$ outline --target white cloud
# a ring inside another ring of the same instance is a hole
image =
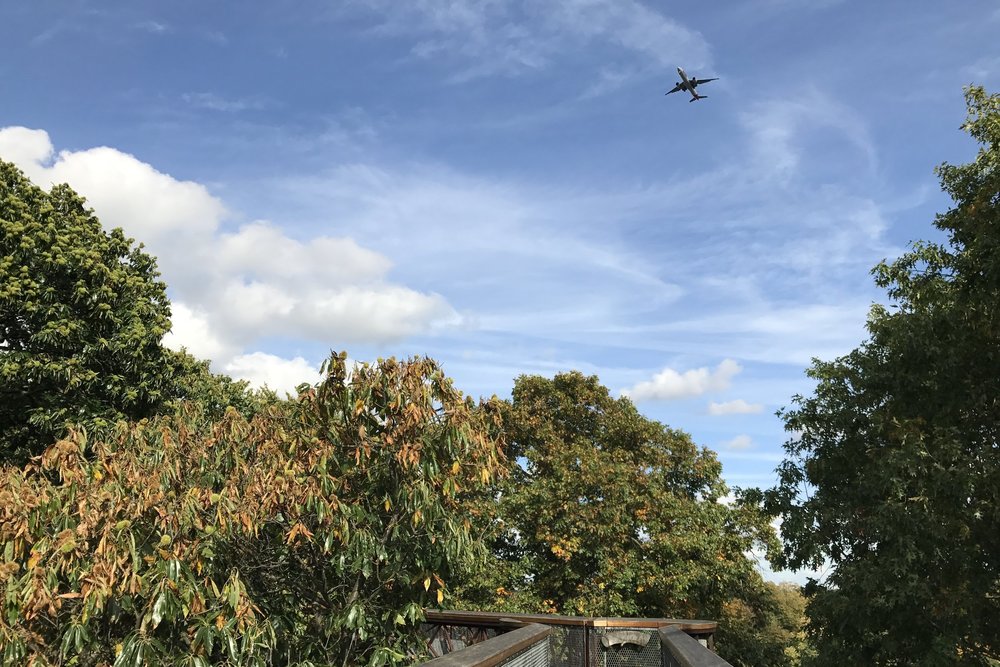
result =
[[[51,159],[54,148],[46,131],[22,127],[0,128],[0,157],[6,161],[13,163],[23,170],[30,179],[35,180],[39,175],[44,174],[44,165]]]
[[[736,414],[757,414],[763,411],[763,404],[753,404],[749,403],[743,399],[738,399],[731,401],[718,403],[714,402],[709,403],[708,411],[710,415],[718,416]]]
[[[256,388],[267,387],[281,394],[286,393],[294,394],[297,386],[303,383],[315,384],[321,380],[319,370],[300,356],[291,359],[287,359],[261,352],[254,352],[235,357],[224,366],[224,371],[233,378],[246,380]]]
[[[305,243],[287,236],[273,224],[258,221],[241,227],[237,233],[225,234],[220,237],[215,258],[224,271],[244,275],[265,276],[286,281],[303,281],[307,279],[318,283],[337,286],[378,281],[391,268],[391,262],[381,254],[362,248],[351,238],[316,237]]]
[[[199,183],[177,180],[132,156],[108,147],[62,152],[52,162],[53,148],[47,132],[22,128],[4,128],[0,130],[0,154],[17,163],[41,187],[65,181],[86,198],[106,228],[118,227],[145,244],[156,258],[174,299],[173,331],[165,340],[172,347],[186,346],[194,355],[211,358],[217,367],[225,366],[231,357],[267,336],[304,337],[327,343],[386,343],[461,322],[460,317],[440,294],[417,291],[387,280],[392,261],[346,237],[319,236],[303,240],[292,238],[274,224],[261,221],[248,224],[231,233],[220,233],[220,227],[229,214],[224,204]]]
[[[640,382],[630,389],[621,393],[636,401],[649,400],[669,400],[693,397],[709,392],[726,390],[730,385],[731,379],[743,369],[738,363],[730,359],[725,359],[715,370],[705,367],[689,370],[681,373],[669,367],[658,373],[651,380]]]
[[[750,436],[745,434],[741,434],[723,443],[723,447],[729,450],[745,450],[750,448],[753,446],[753,442]]]
[[[209,317],[202,313],[196,312],[184,304],[175,301],[171,305],[171,318],[172,324],[171,331],[164,336],[163,344],[170,349],[179,350],[184,347],[191,354],[201,359],[220,360],[227,359],[238,350],[225,342],[211,330]]]
[[[194,182],[177,180],[130,155],[109,147],[99,147],[81,151],[61,151],[50,166],[31,164],[34,182],[45,188],[58,183],[68,183],[86,198],[106,227],[122,227],[125,232],[143,243],[160,259],[165,270],[185,267],[197,257],[191,254],[205,249],[227,212],[225,206],[202,185]]]

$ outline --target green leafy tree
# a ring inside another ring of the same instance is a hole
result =
[[[151,415],[169,395],[170,359],[159,343],[171,324],[164,283],[159,282],[154,259],[137,247],[118,228],[107,234],[81,198],[64,184],[46,192],[31,183],[16,167],[0,160],[0,461],[37,454],[63,434],[67,423],[92,426],[120,419],[137,419]]]
[[[552,612],[578,615],[718,618],[728,601],[738,599],[754,605],[767,592],[754,564],[744,555],[756,544],[773,541],[773,531],[760,512],[718,502],[728,491],[720,476],[721,466],[713,453],[694,444],[688,435],[643,417],[627,398],[613,399],[597,379],[573,371],[551,379],[535,376],[519,378],[503,414],[512,474],[487,501],[499,497],[495,515],[488,515],[497,531],[493,547],[495,561],[463,590],[463,601],[474,606],[505,611]],[[740,641],[734,633],[729,645],[736,650]]]
[[[793,667],[805,664],[814,656],[805,631],[807,619],[805,614],[806,600],[799,586],[791,583],[778,584],[765,581],[763,586],[757,588],[743,599],[731,599],[724,604],[718,618],[719,628],[715,639],[741,664],[759,666],[785,665]]]
[[[211,373],[209,361],[200,360],[183,350],[179,351],[167,350],[170,383],[169,392],[169,408],[178,409],[186,402],[198,404],[208,418],[213,419],[221,418],[230,407],[249,419],[269,405],[273,405],[280,400],[275,392],[267,389],[253,390],[246,380],[234,380],[227,375]]]
[[[291,401],[268,406],[248,421],[233,408],[214,423],[193,403],[178,414],[132,424],[118,423],[106,439],[90,442],[75,431],[23,469],[0,467],[0,660],[1,664],[154,665],[345,665],[411,662],[423,648],[417,631],[426,605],[442,603],[462,568],[485,553],[458,498],[505,471],[496,405],[465,400],[433,362],[425,359],[357,366],[349,376],[343,355],[331,358],[325,381]]]
[[[1000,659],[1000,366],[1000,98],[974,86],[966,91],[969,117],[963,127],[981,145],[977,157],[969,165],[941,165],[936,173],[955,204],[934,223],[948,237],[945,243],[918,243],[898,260],[875,267],[876,284],[887,289],[893,308],[873,306],[868,319],[869,338],[850,354],[830,362],[815,361],[808,374],[818,382],[813,395],[794,398],[794,407],[784,413],[786,427],[796,435],[785,445],[787,456],[779,469],[780,483],[764,495],[769,508],[783,517],[784,552],[777,565],[797,568],[829,564],[829,575],[810,587],[809,617],[820,664],[913,665],[986,664]]]

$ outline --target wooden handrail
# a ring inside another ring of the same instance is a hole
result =
[[[493,667],[502,663],[505,659],[534,644],[545,639],[550,633],[552,629],[540,624],[529,624],[514,630],[423,663],[424,667]]]
[[[569,626],[615,628],[645,628],[654,629],[666,626],[673,626],[692,634],[712,634],[718,629],[715,621],[691,619],[657,618],[625,618],[570,616],[547,614],[517,614],[488,612],[449,610],[425,610],[426,622],[441,625],[462,625],[508,627],[512,624],[519,625],[534,623]]]
[[[659,629],[659,634],[662,656],[662,667],[732,667],[732,665],[704,646],[697,640],[676,626],[666,626]]]

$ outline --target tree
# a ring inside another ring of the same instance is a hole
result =
[[[976,159],[965,166],[941,165],[937,170],[942,186],[955,204],[934,223],[948,237],[945,243],[917,243],[894,263],[883,262],[873,270],[878,285],[887,289],[893,308],[873,306],[867,322],[869,338],[851,353],[831,362],[815,361],[808,374],[818,382],[813,395],[793,398],[794,406],[783,414],[787,430],[792,432],[779,473],[779,484],[764,495],[767,508],[783,518],[784,551],[776,564],[797,569],[827,563],[831,574],[809,587],[810,631],[822,664],[918,665],[985,664],[1000,659],[1000,291],[1000,97],[975,86],[965,90],[969,116],[963,128],[981,144]]]
[[[166,354],[169,364],[169,400],[164,407],[177,410],[186,402],[197,403],[208,419],[220,419],[230,406],[247,419],[251,418],[266,407],[280,401],[276,393],[268,389],[253,390],[246,380],[234,380],[227,375],[211,373],[209,361],[198,359],[183,350],[179,351],[167,350]]]
[[[11,459],[23,461],[26,455],[39,453],[63,433],[67,422],[92,427],[120,419],[138,419],[149,416],[169,397],[170,361],[159,341],[170,326],[170,313],[164,284],[158,281],[155,260],[116,229],[107,234],[82,199],[66,185],[57,185],[48,193],[30,183],[16,167],[0,160],[0,461]]]
[[[613,399],[597,379],[574,372],[547,378],[523,375],[516,382],[511,403],[506,404],[503,417],[512,474],[486,501],[500,500],[491,519],[498,529],[493,544],[494,562],[462,591],[466,604],[505,611],[546,612],[587,615],[718,618],[726,602],[735,598],[754,602],[767,593],[753,563],[745,555],[755,544],[774,539],[768,521],[757,511],[720,503],[727,490],[720,476],[721,467],[713,452],[697,447],[688,435],[642,417],[627,398]]]
[[[789,583],[778,584],[766,581],[763,586],[753,591],[754,597],[747,599],[731,599],[724,604],[718,619],[717,641],[741,664],[757,666],[769,666],[784,665],[791,667],[808,664],[813,655],[805,630],[807,619],[805,613],[806,601],[799,586]]]
[[[483,551],[458,495],[488,482],[504,469],[496,405],[464,399],[432,360],[421,359],[358,366],[348,375],[344,354],[330,359],[324,382],[291,401],[268,406],[249,421],[232,408],[214,424],[195,403],[176,414],[133,424],[119,423],[105,439],[89,442],[76,430],[23,469],[0,467],[0,663],[157,665],[385,664],[411,661],[423,648],[418,631],[423,606],[444,601],[450,583]]]

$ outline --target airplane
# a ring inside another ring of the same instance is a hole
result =
[[[693,77],[689,78],[682,68],[678,67],[677,70],[678,74],[681,78],[681,82],[677,82],[674,88],[665,94],[670,94],[682,90],[690,92],[693,98],[688,102],[692,102],[708,97],[703,95],[699,95],[696,91],[696,86],[712,81],[717,80],[717,78],[699,79]]]

